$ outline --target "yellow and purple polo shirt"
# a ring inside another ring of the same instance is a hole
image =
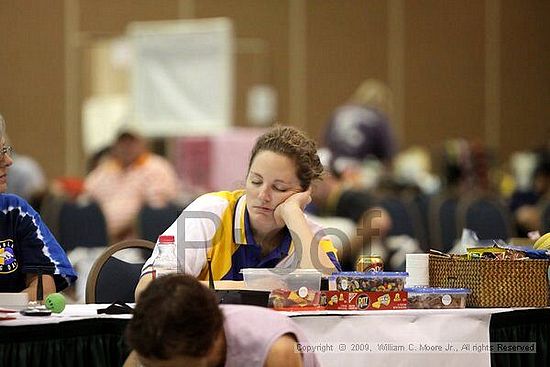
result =
[[[266,256],[261,257],[261,247],[255,241],[253,236],[246,204],[246,197],[243,190],[233,191],[225,191],[206,194],[198,198],[185,209],[180,216],[163,234],[175,236],[178,267],[178,272],[186,273],[194,276],[201,280],[208,280],[208,272],[207,261],[210,260],[214,280],[242,280],[241,268],[293,268],[299,262],[296,249],[289,232],[285,227],[285,235],[279,246],[274,249]],[[335,248],[330,240],[321,237],[320,244],[336,268],[340,269]],[[157,244],[151,257],[145,264],[142,270],[142,275],[151,272],[153,262],[159,252]],[[308,223],[314,235],[323,229],[306,217]]]

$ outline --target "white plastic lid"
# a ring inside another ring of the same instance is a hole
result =
[[[427,287],[413,287],[404,289],[409,293],[420,294],[469,294],[471,293],[470,289],[464,288],[447,288]]]
[[[275,268],[243,268],[239,273],[246,274],[264,274],[268,273],[283,274],[308,274],[312,275],[321,273],[315,269],[297,269]]]

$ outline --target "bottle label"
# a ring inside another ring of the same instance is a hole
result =
[[[157,269],[152,272],[154,273],[153,278],[154,279],[171,274],[176,274],[177,272],[177,270],[173,269]]]

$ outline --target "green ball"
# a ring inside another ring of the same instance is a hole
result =
[[[53,293],[49,295],[46,298],[44,303],[46,307],[54,313],[60,313],[64,310],[65,306],[65,299],[63,295],[59,293]]]

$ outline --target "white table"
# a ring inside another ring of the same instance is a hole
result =
[[[408,366],[483,367],[491,365],[489,347],[489,322],[492,314],[511,311],[511,309],[496,309],[410,310],[376,311],[330,311],[308,312],[291,312],[285,313],[294,319],[304,330],[310,346],[316,350],[317,355],[323,366]]]
[[[120,367],[127,355],[127,351],[122,342],[122,337],[130,315],[111,315],[97,314],[97,309],[109,305],[69,305],[64,312],[58,315],[54,314],[47,316],[23,316],[18,313],[10,314],[15,320],[0,320],[0,366],[20,366],[33,367],[56,366],[85,367],[91,366]]]
[[[308,343],[305,347],[316,348],[316,353],[323,366],[351,367],[356,366],[441,366],[450,367],[457,366],[478,367],[491,365],[491,356],[489,350],[489,329],[491,316],[498,314],[512,318],[514,325],[523,325],[521,320],[516,321],[517,313],[509,314],[513,309],[493,309],[358,311],[330,311],[282,312],[297,322],[303,329],[308,339]],[[97,315],[97,308],[104,308],[109,305],[68,305],[63,313],[46,317],[32,317],[15,314],[16,319],[0,321],[0,331],[9,341],[9,334],[17,334],[20,340],[26,341],[20,330],[33,334],[37,330],[54,327],[58,330],[70,330],[77,338],[81,333],[75,333],[75,325],[87,325],[106,324],[109,329],[109,335],[122,335],[125,324],[131,315]],[[530,322],[540,323],[545,329],[539,330],[538,340],[550,340],[550,309],[524,311],[523,317]],[[112,359],[124,355],[124,351],[111,349]],[[538,355],[527,365],[539,367],[541,363]],[[423,351],[421,347],[430,347],[429,351]],[[469,350],[462,350],[463,345],[469,346]],[[550,346],[543,346],[547,353]],[[549,360],[546,355],[541,361]],[[86,330],[82,330],[82,334],[86,334]],[[516,362],[514,366],[521,365]],[[13,333],[9,330],[13,327]]]
[[[14,319],[0,321],[0,326],[22,326],[29,325],[52,324],[64,322],[88,319],[94,318],[101,319],[107,318],[128,319],[132,318],[130,314],[117,315],[97,314],[97,309],[105,308],[109,306],[108,304],[71,304],[66,306],[62,313],[57,314],[53,313],[49,316],[39,317],[41,316],[24,316],[17,312],[8,315],[16,318]]]

